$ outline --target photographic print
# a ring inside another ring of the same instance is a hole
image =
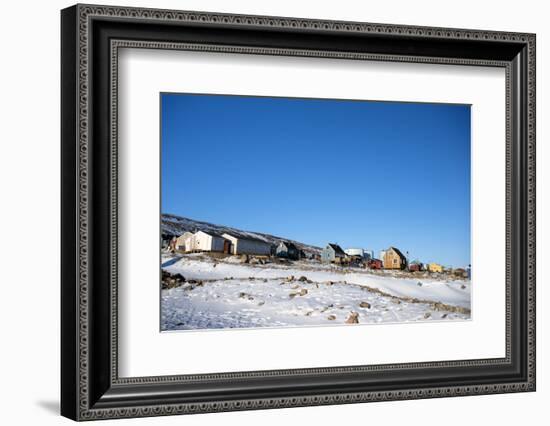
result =
[[[349,326],[371,324],[470,320],[472,271],[470,243],[471,177],[471,105],[353,100],[161,93],[160,137],[161,141],[160,272],[161,331],[318,326]]]

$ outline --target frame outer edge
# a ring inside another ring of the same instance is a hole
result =
[[[375,24],[258,16],[254,16],[88,5],[78,5],[72,8],[76,13],[75,25],[77,49],[74,56],[76,67],[76,98],[78,107],[76,131],[78,150],[72,160],[76,162],[77,200],[72,209],[77,217],[76,235],[78,235],[77,248],[77,286],[71,283],[78,300],[73,323],[78,325],[74,345],[78,358],[75,363],[76,420],[87,420],[118,417],[136,417],[156,415],[270,408],[423,398],[526,391],[535,390],[535,315],[534,311],[535,295],[535,234],[535,182],[535,38],[533,34]],[[197,404],[166,404],[159,406],[133,408],[89,409],[88,372],[89,368],[88,347],[88,239],[89,235],[88,208],[88,142],[89,132],[88,85],[89,74],[88,51],[90,43],[88,22],[91,16],[167,21],[253,26],[264,28],[314,29],[337,32],[381,33],[387,35],[395,33],[420,37],[518,42],[528,45],[528,138],[528,173],[529,177],[527,198],[529,223],[527,296],[528,300],[528,381],[478,386],[420,389],[371,393],[347,394],[333,394],[321,396],[287,397],[241,401],[225,401]],[[62,270],[66,268],[67,257],[64,252]],[[66,213],[71,210],[64,204],[62,210]],[[67,112],[66,105],[62,104],[64,117]],[[63,280],[63,291],[69,285]],[[62,392],[62,400],[66,401],[66,394]],[[63,162],[64,168],[68,161],[65,156]],[[67,123],[61,123],[64,131]],[[68,188],[63,181],[63,190]],[[66,233],[66,223],[62,224]]]
[[[78,189],[76,168],[78,154],[76,148],[77,115],[76,111],[77,97],[77,33],[77,6],[72,6],[61,11],[61,115],[61,186],[61,345],[61,414],[74,420],[78,419],[78,390],[80,385],[77,372],[79,359],[78,354],[78,302],[77,295],[78,291],[77,268],[78,254],[76,237],[78,221],[76,214]]]

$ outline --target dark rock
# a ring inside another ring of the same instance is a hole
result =
[[[253,296],[249,294],[244,292],[240,292],[239,294],[239,298],[241,298],[249,300],[254,300],[254,298]]]
[[[177,281],[184,282],[186,281],[184,276],[179,273],[177,273],[172,277]]]
[[[367,302],[362,301],[359,305],[362,308],[366,308],[370,309],[371,308],[371,304]]]

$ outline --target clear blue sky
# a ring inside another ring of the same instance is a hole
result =
[[[162,168],[161,211],[195,219],[285,237],[321,247],[335,241],[343,247],[364,247],[378,251],[392,245],[425,262],[434,261],[454,267],[470,264],[470,106],[460,105],[280,98],[209,95],[161,94],[161,158]]]

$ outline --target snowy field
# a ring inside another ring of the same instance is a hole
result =
[[[311,262],[295,262],[291,264],[258,264],[240,263],[238,257],[215,259],[202,255],[162,255],[162,270],[172,274],[181,274],[186,281],[175,287],[163,289],[161,297],[161,327],[162,331],[177,330],[273,327],[389,323],[397,323],[415,321],[446,321],[470,319],[470,294],[471,286],[469,280],[447,280],[440,278],[413,277],[408,274],[385,272],[373,272],[356,268],[343,268]]]

